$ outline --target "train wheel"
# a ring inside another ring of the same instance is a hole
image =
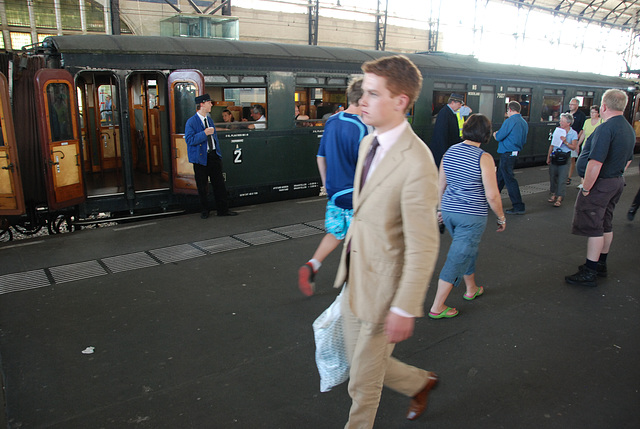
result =
[[[68,232],[72,232],[74,229],[73,220],[73,216],[65,215],[58,215],[54,218],[50,219],[47,224],[49,234],[58,234]]]
[[[5,242],[12,241],[13,239],[13,235],[11,230],[9,229],[3,229],[1,230],[0,231],[0,242]]]
[[[30,221],[26,221],[21,224],[16,224],[12,227],[16,229],[16,231],[24,235],[31,235],[35,234],[41,230],[43,224],[37,223]]]

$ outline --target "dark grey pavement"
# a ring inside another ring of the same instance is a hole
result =
[[[322,237],[320,228],[325,199],[314,198],[238,208],[240,217],[201,219],[195,214],[0,244],[0,356],[5,381],[8,425],[12,428],[342,428],[351,404],[344,384],[327,393],[320,393],[311,323],[331,303],[337,292],[330,288],[339,258],[337,251],[325,262],[317,278],[318,295],[305,299],[296,288],[297,268],[309,258]],[[616,214],[614,243],[609,259],[609,278],[599,280],[597,289],[565,285],[563,276],[574,273],[585,258],[586,239],[570,235],[572,204],[578,190],[571,185],[565,206],[553,208],[546,201],[547,170],[541,166],[517,171],[528,214],[508,217],[507,231],[498,235],[490,222],[481,243],[477,279],[487,292],[473,303],[462,300],[463,289],[455,289],[447,302],[461,311],[458,317],[445,320],[419,319],[414,336],[396,347],[396,357],[439,374],[442,383],[433,391],[427,413],[414,423],[404,420],[408,399],[392,391],[384,390],[375,428],[640,428],[640,217],[630,223],[625,214],[640,184],[636,157]],[[450,244],[447,234],[443,236],[440,258],[425,304],[428,310],[435,293],[436,278]],[[81,353],[89,346],[96,347],[93,354]]]

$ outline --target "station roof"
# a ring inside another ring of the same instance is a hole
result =
[[[506,3],[510,3],[516,6],[528,8],[534,10],[543,11],[577,20],[583,20],[604,25],[631,30],[636,32],[640,32],[640,0],[523,0],[497,0]]]

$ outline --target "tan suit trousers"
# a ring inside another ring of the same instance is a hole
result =
[[[422,390],[428,380],[429,372],[406,364],[390,356],[395,345],[388,342],[388,338],[384,332],[384,325],[362,321],[355,316],[350,309],[348,288],[342,293],[342,313],[344,321],[344,334],[345,344],[350,365],[350,377],[348,389],[352,402],[348,421],[344,429],[369,429],[373,427],[382,391],[383,385],[407,396],[412,397]]]

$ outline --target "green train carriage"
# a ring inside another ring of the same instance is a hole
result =
[[[184,123],[195,111],[194,96],[208,92],[214,101],[212,113],[222,148],[227,186],[234,206],[317,195],[321,185],[315,159],[323,128],[322,114],[346,102],[344,92],[351,76],[360,74],[361,63],[392,53],[345,48],[188,38],[94,35],[49,37],[35,49],[16,75],[34,84],[15,84],[13,97],[15,116],[28,126],[16,127],[18,160],[15,149],[10,152],[23,177],[36,177],[37,186],[21,191],[18,183],[13,189],[15,205],[33,218],[34,207],[45,207],[48,219],[57,219],[60,212],[77,222],[99,212],[127,218],[198,206],[192,167],[185,156]],[[521,101],[530,132],[520,158],[520,166],[545,162],[549,139],[560,113],[567,110],[570,98],[577,97],[588,116],[589,106],[599,103],[603,91],[612,87],[628,90],[631,100],[626,113],[631,123],[637,110],[635,85],[629,80],[589,74],[483,63],[466,56],[424,53],[408,55],[421,70],[424,80],[421,95],[408,117],[418,135],[428,144],[436,114],[452,92],[462,93],[472,110],[489,116],[496,131],[505,118],[506,104],[511,100]],[[250,129],[246,111],[256,104],[265,107],[267,120],[265,129]],[[36,115],[29,115],[16,100],[26,98],[36,101]],[[237,120],[233,125],[223,123],[221,113],[228,108]],[[309,120],[296,122],[294,111],[296,103]],[[0,206],[0,215],[16,215],[21,210]],[[491,141],[486,149],[496,157],[497,142]]]

